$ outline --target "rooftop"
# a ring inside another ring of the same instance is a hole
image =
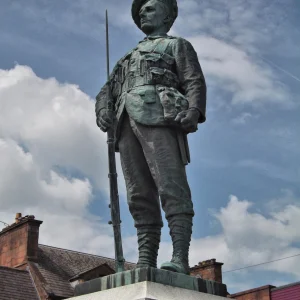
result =
[[[32,279],[29,272],[25,270],[20,270],[12,268],[4,267],[0,266],[0,300],[39,300],[39,298]]]
[[[97,267],[104,264],[108,265],[111,269],[115,270],[115,260],[111,258],[79,252],[45,245],[39,244],[38,259],[37,263],[30,263],[43,278],[47,284],[44,288],[46,289],[47,293],[52,293],[57,296],[62,297],[72,297],[74,294],[74,290],[69,281],[70,279]],[[125,269],[130,271],[136,264],[125,262]]]

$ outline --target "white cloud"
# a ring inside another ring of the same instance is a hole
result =
[[[42,177],[39,171],[39,167],[34,160],[33,156],[29,153],[25,153],[14,141],[0,139],[0,162],[1,178],[0,180],[1,210],[8,211],[17,211],[22,208],[30,207],[31,209],[38,205],[42,208],[50,212],[59,214],[66,209],[70,213],[78,213],[88,204],[91,199],[92,191],[90,183],[87,179],[83,180],[74,179],[68,180],[53,171],[49,170],[49,178]]]
[[[233,119],[232,118],[232,123],[236,125],[243,125],[247,123],[249,119],[253,118],[253,115],[251,113],[245,112],[243,113],[242,114],[238,116]]]
[[[96,188],[107,194],[108,190],[107,167],[107,147],[105,134],[101,133],[96,125],[94,113],[94,102],[76,86],[71,84],[60,84],[54,78],[44,79],[38,78],[29,67],[16,65],[12,70],[0,70],[0,220],[11,225],[15,213],[20,212],[24,215],[32,214],[45,222],[41,227],[40,243],[105,255],[112,256],[113,241],[111,227],[103,223],[102,218],[92,215],[88,210]],[[121,180],[121,185],[120,193],[123,193]]]
[[[273,201],[267,206],[269,210],[269,218],[258,212],[253,212],[255,205],[247,200],[239,200],[236,196],[230,195],[228,205],[212,215],[219,221],[222,227],[222,231],[220,234],[198,239],[193,238],[191,243],[190,256],[190,265],[193,266],[204,260],[215,258],[219,261],[224,263],[223,270],[231,270],[295,255],[300,253],[300,248],[293,246],[296,243],[300,243],[300,207],[294,203],[299,203],[299,199],[294,198],[290,192],[288,192],[289,196],[287,202],[287,195],[284,196],[285,202],[281,201],[281,207],[273,205]],[[299,256],[273,263],[263,265],[250,269],[246,269],[243,274],[254,270],[258,271],[269,270],[280,274],[284,273],[295,276],[295,280],[300,279],[300,263]],[[172,247],[170,243],[162,242],[159,254],[159,261],[160,263],[170,259],[172,252]],[[233,283],[236,285],[240,284],[237,279],[235,282],[230,281],[231,288]],[[278,280],[282,279],[279,275]]]
[[[263,104],[278,104],[282,107],[289,108],[295,105],[289,89],[281,82],[282,78],[287,79],[288,70],[279,70],[266,59],[272,53],[276,52],[276,55],[284,56],[291,51],[278,51],[279,48],[295,36],[293,29],[295,26],[289,21],[287,16],[293,14],[293,2],[289,0],[285,1],[280,0],[275,3],[268,1],[256,1],[238,0],[233,2],[224,0],[200,1],[183,0],[179,2],[179,16],[170,34],[177,36],[188,37],[196,49],[208,84],[208,97],[212,102],[218,93],[223,96],[222,103],[229,97],[232,104],[259,106]],[[219,105],[218,101],[214,101],[213,106]],[[293,52],[296,47],[289,49]],[[286,34],[293,31],[293,35]]]
[[[244,50],[240,49],[233,45],[209,36],[195,36],[188,39],[193,45],[198,54],[201,66],[205,75],[208,79],[208,84],[215,89],[220,89],[229,93],[231,97],[232,104],[250,104],[256,106],[260,106],[264,103],[272,102],[286,106],[291,104],[286,87],[279,81],[270,69],[263,65],[257,60],[247,54]]]
[[[100,251],[93,244],[100,236],[103,242],[99,244],[104,253],[109,254],[112,237],[108,226],[101,224],[101,219],[89,214],[87,208],[92,199],[92,187],[89,180],[68,179],[50,170],[48,178],[44,178],[40,172],[39,166],[32,155],[24,152],[15,142],[10,140],[6,141],[2,139],[0,142],[0,171],[1,175],[0,184],[0,220],[4,221],[10,225],[16,212],[22,212],[23,215],[32,214],[45,222],[41,227],[40,242],[46,244],[74,249],[84,247],[88,252],[93,251]]]
[[[46,173],[58,166],[80,172],[95,182],[99,188],[106,189],[107,183],[107,177],[103,169],[107,162],[105,135],[96,127],[94,112],[94,102],[76,86],[71,84],[60,84],[54,78],[44,79],[37,77],[29,67],[17,65],[13,70],[0,70],[0,79],[1,83],[0,90],[1,101],[0,124],[0,136],[4,139],[11,139],[29,151],[40,171]]]
[[[231,196],[227,207],[223,208],[215,215],[223,227],[224,251],[220,253],[218,259],[226,263],[226,270],[260,263],[298,254],[300,253],[300,249],[292,245],[300,241],[300,234],[298,230],[300,223],[300,207],[295,205],[287,205],[281,208],[281,212],[276,212],[270,211],[270,217],[266,217],[260,213],[254,212],[249,212],[250,208],[253,208],[253,203],[245,200],[241,201],[235,196]],[[288,273],[300,277],[300,263],[299,259],[292,259],[257,267],[260,270],[269,270]],[[216,250],[211,249],[210,256]],[[291,265],[298,266],[291,269]]]
[[[173,29],[183,35],[187,35],[187,33],[199,34],[199,32],[204,32],[209,36],[224,40],[234,45],[241,47],[245,50],[252,52],[257,53],[259,44],[261,50],[265,46],[270,44],[276,38],[280,38],[284,43],[289,40],[290,36],[286,34],[288,30],[293,32],[293,28],[288,17],[294,9],[294,4],[292,0],[279,0],[274,3],[274,1],[259,1],[237,0],[233,2],[225,0],[198,1],[190,0],[183,0],[178,2],[179,8],[179,16]],[[268,52],[273,51],[277,44],[271,49],[267,49]]]
[[[272,218],[267,218],[258,213],[250,213],[249,209],[254,205],[246,200],[241,201],[235,196],[231,196],[228,204],[226,208],[222,208],[216,216],[222,225],[227,242],[230,247],[237,249],[241,247],[253,250],[253,253],[263,251],[273,251],[272,247],[265,247],[268,246],[282,245],[286,246],[300,240],[300,233],[296,230],[299,225],[300,219],[296,222],[295,217],[300,215],[300,208],[293,205],[289,205],[283,208],[281,212],[274,213],[270,212]]]

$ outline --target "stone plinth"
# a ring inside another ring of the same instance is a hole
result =
[[[187,289],[175,287],[170,286],[152,282],[144,281],[146,282],[142,282],[133,284],[110,289],[102,291],[76,297],[69,299],[76,300],[224,300],[228,298],[218,296],[194,291]]]
[[[140,268],[94,279],[84,283],[80,284],[75,287],[75,296],[87,295],[92,293],[96,293],[101,291],[105,291],[122,287],[126,287],[126,290],[131,291],[134,285],[145,282],[159,284],[154,286],[165,286],[169,288],[177,288],[195,292],[197,293],[214,295],[226,297],[227,293],[226,285],[212,281],[172,272],[154,268]],[[139,285],[145,288],[150,286],[153,287],[153,285],[149,285]],[[80,299],[95,299],[93,298],[77,298]],[[131,298],[135,300],[140,298]],[[211,298],[202,298],[206,300]]]

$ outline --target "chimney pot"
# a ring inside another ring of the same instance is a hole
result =
[[[16,213],[15,222],[15,223],[19,223],[21,221],[19,220],[22,216],[22,214],[21,213]]]

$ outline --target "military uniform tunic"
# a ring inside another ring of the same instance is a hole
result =
[[[117,149],[120,153],[121,162],[127,189],[127,196],[130,211],[134,219],[136,227],[141,227],[145,225],[162,226],[159,197],[167,219],[179,214],[193,216],[194,214],[190,191],[186,176],[185,166],[189,161],[188,147],[185,133],[179,129],[174,120],[178,113],[189,108],[197,109],[200,113],[199,122],[205,122],[206,88],[204,77],[195,51],[189,42],[181,38],[174,38],[166,35],[143,39],[138,46],[122,58],[117,64],[110,77],[112,92],[117,119]],[[107,106],[106,90],[105,85],[97,97],[96,108],[96,115]]]

